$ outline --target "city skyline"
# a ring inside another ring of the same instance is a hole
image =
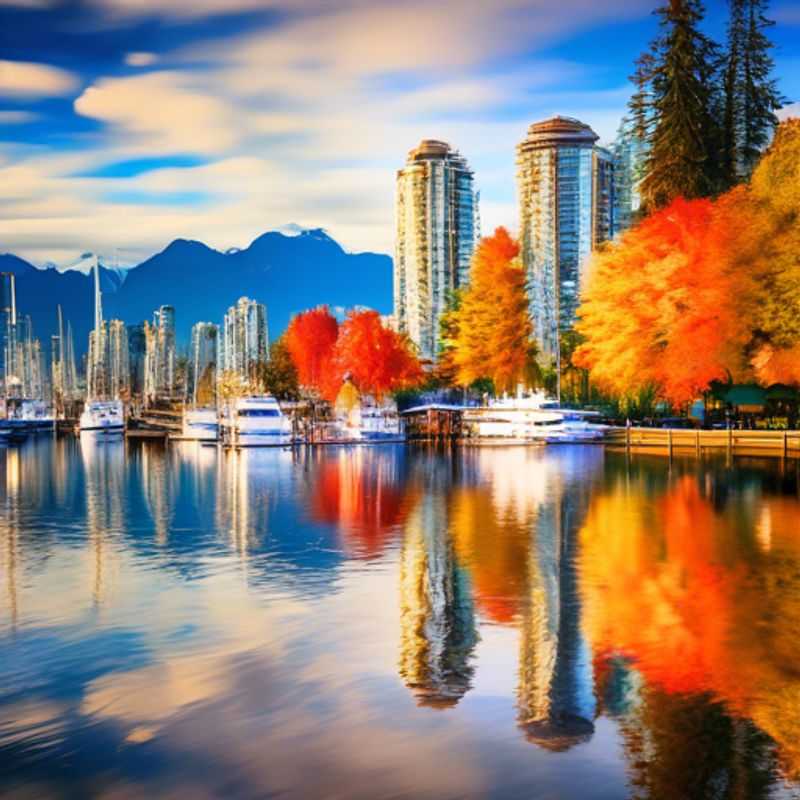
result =
[[[447,5],[403,9],[347,2],[334,12],[310,4],[282,6],[247,0],[223,4],[210,0],[188,8],[182,3],[131,3],[120,0],[31,6],[12,0],[0,9],[0,23],[8,34],[0,74],[0,191],[6,212],[0,230],[4,248],[40,265],[49,260],[66,264],[86,250],[118,254],[121,264],[137,263],[176,237],[197,238],[217,248],[240,247],[265,230],[295,224],[326,229],[349,250],[393,251],[393,176],[398,156],[424,137],[454,142],[474,170],[481,191],[483,229],[517,225],[514,148],[532,122],[558,114],[579,117],[609,144],[625,111],[633,60],[655,33],[654,2],[609,3],[598,9],[577,0],[558,10],[511,0],[491,9],[479,3],[466,14],[454,15]],[[800,92],[799,71],[790,46],[800,23],[797,3],[774,3],[776,72],[782,92],[794,101]],[[707,29],[721,39],[727,5],[710,2]],[[427,22],[429,32],[411,50],[403,45],[405,28]],[[309,60],[306,43],[324,30],[326,42]],[[615,48],[598,48],[595,43],[613,37]],[[451,21],[446,30],[436,22],[443,14]]]

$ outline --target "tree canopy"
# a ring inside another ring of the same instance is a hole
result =
[[[616,395],[633,395],[653,387],[659,396],[676,405],[685,404],[710,387],[712,381],[745,381],[800,383],[800,192],[800,120],[784,123],[748,186],[740,186],[715,200],[678,198],[594,255],[579,311],[578,332],[585,338],[576,355],[576,363],[591,370],[591,379],[602,389]]]
[[[466,387],[478,380],[487,378],[492,381],[496,392],[514,391],[519,383],[532,383],[532,370],[535,364],[535,347],[524,271],[519,256],[519,244],[500,226],[493,235],[482,239],[473,257],[469,284],[459,297],[459,305],[446,315],[449,352],[447,358],[454,368],[457,382]]]

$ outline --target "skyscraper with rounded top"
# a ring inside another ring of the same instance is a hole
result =
[[[613,162],[611,153],[597,145],[598,137],[590,126],[574,118],[557,116],[531,125],[527,137],[517,146],[521,252],[527,275],[534,329],[541,356],[546,360],[557,358],[559,333],[569,329],[574,324],[589,255],[599,244],[613,236]]]
[[[394,266],[394,312],[398,330],[407,334],[416,345],[422,358],[435,360],[438,347],[439,318],[446,307],[452,291],[466,284],[477,232],[477,200],[473,185],[473,174],[465,158],[447,143],[439,140],[426,139],[409,152],[405,166],[397,172],[396,209],[396,246]]]

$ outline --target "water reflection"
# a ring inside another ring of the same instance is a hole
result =
[[[121,535],[125,526],[125,472],[126,468],[124,439],[120,436],[115,438],[81,435],[80,452],[85,473],[86,519],[88,542],[87,551],[90,555],[91,590],[94,606],[100,606],[108,594],[115,570],[112,539]]]
[[[458,562],[454,546],[448,531],[447,503],[449,490],[447,476],[443,470],[431,469],[416,476],[421,494],[406,523],[400,563],[400,617],[401,635],[399,672],[403,680],[415,696],[419,705],[442,709],[455,705],[470,687],[473,669],[471,658],[478,637],[473,603],[466,571]]]
[[[0,616],[0,793],[50,796],[163,795],[216,797],[289,796],[530,797],[765,798],[800,789],[800,639],[793,630],[800,604],[800,508],[796,470],[780,462],[627,460],[598,448],[415,450],[402,447],[227,451],[206,447],[44,439],[0,451],[0,567],[4,584]]]

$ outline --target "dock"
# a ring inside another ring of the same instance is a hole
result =
[[[728,429],[714,430],[663,428],[620,427],[609,430],[605,439],[605,444],[638,451],[666,451],[668,455],[693,453],[697,455],[709,451],[740,455],[784,457],[800,458],[800,430],[775,431],[771,430],[744,430]]]

